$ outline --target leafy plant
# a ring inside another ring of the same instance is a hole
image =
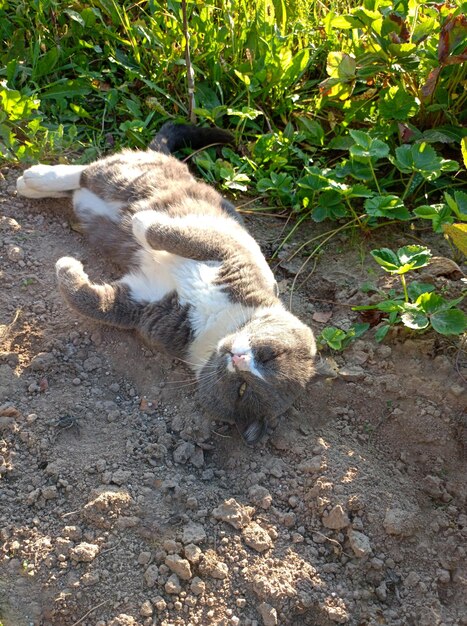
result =
[[[415,245],[401,247],[395,252],[387,248],[383,248],[371,251],[372,256],[383,269],[392,275],[399,275],[404,295],[399,295],[394,292],[387,298],[375,305],[352,307],[355,311],[377,310],[387,314],[387,322],[379,326],[375,337],[378,342],[385,337],[391,326],[400,323],[413,330],[424,330],[431,327],[437,332],[444,335],[458,335],[464,333],[467,329],[467,315],[456,306],[463,301],[464,296],[449,301],[439,294],[435,293],[432,285],[414,281],[408,286],[405,275],[409,272],[428,266],[432,255],[426,247]]]
[[[326,345],[336,351],[342,351],[352,342],[364,334],[369,328],[371,324],[365,323],[357,323],[347,331],[332,326],[328,327],[325,327],[317,338],[318,346],[322,347]]]

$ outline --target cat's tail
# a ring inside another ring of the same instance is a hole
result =
[[[154,139],[149,145],[150,149],[161,152],[166,154],[170,154],[184,147],[189,147],[195,150],[206,147],[212,144],[221,144],[223,145],[233,143],[233,135],[228,131],[218,128],[201,127],[185,124],[176,124],[172,122],[167,122],[161,128]]]
[[[142,311],[142,307],[133,301],[130,297],[128,287],[119,283],[105,284],[99,285],[91,282],[79,261],[71,257],[61,257],[56,264],[56,272],[61,294],[70,307],[86,317],[99,322],[124,329],[136,329],[140,321]]]

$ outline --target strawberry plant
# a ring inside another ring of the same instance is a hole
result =
[[[378,310],[387,315],[387,321],[380,325],[375,335],[376,341],[382,341],[392,326],[401,323],[410,329],[422,331],[431,327],[437,332],[444,335],[459,335],[467,331],[467,315],[456,306],[463,301],[464,296],[455,299],[449,300],[434,292],[434,286],[414,281],[408,286],[405,275],[410,272],[428,266],[432,254],[426,247],[415,245],[401,247],[395,252],[387,248],[373,250],[371,254],[377,263],[389,274],[399,276],[403,292],[402,294],[393,291],[389,296],[374,305],[352,307],[356,311]]]
[[[338,351],[343,351],[353,341],[357,339],[365,333],[371,325],[367,323],[357,323],[348,330],[346,331],[332,326],[328,327],[325,327],[317,338],[318,346],[320,347],[327,346],[333,350]]]

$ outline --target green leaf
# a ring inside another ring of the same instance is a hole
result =
[[[383,248],[371,251],[371,254],[378,264],[390,273],[403,274],[411,270],[418,269],[427,265],[432,255],[429,249],[423,246],[413,245],[409,245],[401,248],[395,253],[391,250],[387,248]]]
[[[464,165],[467,170],[467,137],[463,137],[461,140],[461,149]]]
[[[408,327],[415,330],[421,330],[427,328],[429,325],[429,320],[425,313],[418,308],[415,304],[405,303],[404,307],[404,311],[401,315],[402,322]]]
[[[386,336],[388,332],[390,329],[390,325],[385,324],[381,326],[380,325],[375,334],[375,339],[377,342],[381,342]]]
[[[331,27],[344,30],[348,29],[361,28],[361,22],[357,19],[351,15],[339,15],[341,16],[334,17],[331,21]]]
[[[415,305],[425,313],[427,314],[431,314],[441,310],[445,310],[446,306],[446,301],[443,297],[436,293],[432,292],[427,292],[420,294],[415,303]]]
[[[316,120],[309,119],[303,116],[297,118],[298,124],[305,133],[306,137],[305,138],[311,145],[322,146],[324,145],[325,134],[322,125]]]
[[[435,313],[430,317],[431,324],[435,331],[444,335],[459,335],[467,331],[467,317],[465,313],[459,309],[449,309],[451,310],[442,311]]]
[[[370,324],[368,323],[356,323],[353,327],[355,339],[360,337],[370,328]]]
[[[397,273],[399,274],[403,274],[411,270],[419,269],[426,266],[429,262],[432,256],[431,251],[427,248],[423,246],[413,245],[408,245],[397,250],[397,255],[401,264]]]
[[[388,272],[393,273],[397,271],[400,265],[399,259],[395,253],[391,250],[387,248],[382,248],[373,250],[370,253],[379,265]]]
[[[454,199],[447,193],[443,194],[448,205],[459,220],[463,221],[467,221],[467,193],[460,191],[454,191]]]
[[[62,12],[66,14],[70,17],[70,18],[78,23],[84,28],[86,24],[82,16],[77,12],[71,9],[66,9]]]
[[[74,80],[64,80],[44,90],[41,94],[41,99],[53,99],[60,100],[79,96],[81,97],[90,93],[93,90],[88,79],[76,79]]]
[[[350,155],[357,160],[372,161],[377,161],[378,159],[387,157],[389,153],[389,145],[377,139],[372,138],[369,134],[362,131],[351,129],[349,133],[356,143],[349,148]]]
[[[374,196],[374,192],[364,185],[360,184],[354,184],[350,189],[350,193],[348,197],[351,198],[357,198],[361,197],[366,198],[370,198]]]
[[[346,336],[346,333],[340,329],[331,326],[331,327],[325,327],[321,333],[320,337],[328,346],[337,351],[342,349],[342,344]]]
[[[395,149],[395,157],[390,157],[391,162],[403,173],[412,173],[416,172],[422,175],[426,180],[431,181],[439,177],[443,171],[456,171],[459,167],[456,161],[449,160],[445,160],[438,156],[434,148],[425,142],[410,146],[406,144]]]
[[[392,120],[405,121],[414,116],[418,112],[420,104],[416,99],[400,86],[394,86],[382,91],[379,103],[379,112],[384,119]]]
[[[392,300],[388,299],[377,304],[375,308],[383,312],[390,313],[394,313],[400,311],[401,306],[404,302],[401,300]]]
[[[310,167],[307,174],[302,178],[298,181],[298,186],[305,189],[309,189],[313,191],[319,191],[330,187],[329,179],[322,175],[320,170],[315,167],[316,171],[311,171]]]
[[[442,232],[444,224],[452,224],[454,220],[450,207],[445,204],[435,204],[433,205],[423,205],[414,209],[414,214],[418,217],[424,219],[431,219],[434,232]]]
[[[332,78],[337,78],[341,80],[346,81],[355,77],[356,65],[356,60],[347,53],[336,51],[331,51],[328,55],[326,68],[328,75]]]
[[[37,110],[40,104],[39,100],[22,94],[18,91],[4,87],[0,89],[0,106],[5,112],[9,120],[12,121],[23,120],[28,117],[33,111]]]
[[[432,285],[427,283],[422,283],[418,281],[413,281],[408,287],[408,292],[409,296],[412,301],[416,301],[418,297],[422,294],[427,293],[431,293],[436,288]]]
[[[365,201],[364,207],[368,215],[376,217],[385,217],[389,219],[408,220],[411,216],[409,212],[400,198],[393,195],[381,195],[379,196],[375,196]]]

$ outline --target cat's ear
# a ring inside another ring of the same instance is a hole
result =
[[[250,420],[238,419],[235,422],[237,428],[240,434],[247,445],[254,445],[260,442],[260,441],[267,432],[268,428],[267,420],[263,419]]]

